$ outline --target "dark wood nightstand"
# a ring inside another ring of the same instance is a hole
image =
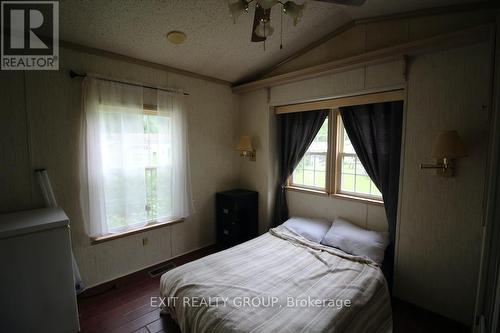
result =
[[[217,243],[220,248],[227,248],[233,246],[251,239],[258,235],[258,192],[239,189],[216,193],[216,208],[217,230]]]

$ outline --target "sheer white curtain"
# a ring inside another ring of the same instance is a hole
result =
[[[186,103],[186,97],[180,93],[174,93],[158,90],[158,116],[169,119],[171,126],[169,131],[160,131],[160,133],[165,133],[165,135],[160,137],[160,142],[170,142],[170,148],[166,163],[171,162],[171,168],[162,168],[162,172],[169,178],[170,182],[165,181],[160,177],[158,177],[158,189],[164,193],[172,192],[171,199],[171,216],[181,218],[189,216],[194,210],[192,200],[188,153],[188,137]]]
[[[158,112],[145,113],[143,109],[143,91],[142,87],[106,81],[88,77],[83,81],[83,112],[81,150],[81,201],[86,230],[89,236],[97,237],[112,233],[117,233],[154,223],[176,218],[187,217],[191,211],[191,203],[187,154],[187,134],[186,113],[182,95],[158,91]]]
[[[141,135],[143,131],[143,110],[142,88],[130,85],[126,85],[87,77],[83,81],[83,109],[82,148],[81,169],[82,173],[81,198],[86,229],[89,236],[96,237],[126,229],[133,225],[146,224],[144,212],[145,202],[144,157],[140,155]]]

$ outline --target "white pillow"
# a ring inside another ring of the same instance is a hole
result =
[[[293,231],[311,241],[318,243],[320,243],[323,238],[327,232],[330,228],[332,223],[325,219],[310,218],[296,217],[292,217],[286,221],[283,225],[287,228]]]
[[[321,244],[341,249],[343,251],[350,254],[368,258],[380,265],[382,264],[385,250],[389,243],[389,236],[387,232],[377,232],[363,229],[341,218],[336,218],[331,227],[322,240]]]

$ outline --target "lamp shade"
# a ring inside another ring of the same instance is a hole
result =
[[[463,157],[467,156],[467,153],[464,144],[459,135],[457,131],[454,130],[450,131],[444,131],[439,134],[435,140],[433,145],[432,152],[432,157],[437,158],[448,158],[446,159]]]
[[[240,151],[253,151],[252,143],[251,140],[250,136],[241,136],[237,149]]]

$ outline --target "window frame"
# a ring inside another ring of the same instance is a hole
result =
[[[342,179],[342,158],[346,156],[351,156],[356,157],[358,160],[359,158],[357,154],[343,152],[340,148],[343,143],[343,136],[344,126],[341,119],[340,113],[338,110],[334,110],[337,121],[336,133],[337,143],[335,151],[335,181],[334,194],[338,195],[351,197],[359,199],[368,200],[383,203],[382,197],[357,192],[345,191],[341,189]],[[371,179],[369,180],[373,183]]]
[[[91,245],[97,245],[109,241],[133,235],[164,227],[175,224],[185,221],[185,218],[177,218],[173,219],[165,218],[157,218],[155,219],[147,220],[147,224],[143,225],[143,226],[119,232],[115,232],[105,235],[97,237],[90,237]],[[157,116],[158,114],[157,106],[150,104],[143,104],[143,114],[151,116]],[[149,167],[145,169],[156,169],[156,167]]]
[[[174,220],[168,217],[163,217],[157,218],[159,217],[155,218],[146,220],[147,224],[143,227],[153,226],[158,225],[164,223],[168,223],[176,220],[174,218]],[[143,104],[143,115],[150,116],[158,116],[159,114],[156,105]],[[155,170],[156,171],[158,170],[157,166],[150,166],[152,165],[145,167],[145,174],[149,171]],[[147,202],[146,205],[146,210],[150,209],[149,208]],[[146,196],[147,198],[147,194],[146,192]],[[147,187],[146,190],[147,192]],[[131,229],[134,230],[136,229]]]
[[[378,205],[383,205],[383,201],[381,197],[361,193],[345,191],[341,191],[341,157],[347,154],[340,151],[341,139],[343,126],[338,108],[331,108],[328,117],[328,141],[326,175],[326,181],[325,188],[320,188],[302,185],[293,183],[293,174],[288,178],[286,188],[288,190],[333,197]]]
[[[180,219],[174,219],[167,217],[159,217],[146,220],[147,224],[144,226],[139,228],[135,228],[131,229],[131,231],[139,229],[163,224],[167,224],[171,222],[179,220]],[[156,105],[148,104],[143,104],[143,115],[148,116],[160,116]],[[158,170],[158,167],[149,165],[145,167],[145,173],[149,171]],[[147,202],[146,204],[146,210],[150,209],[149,208]],[[146,196],[147,198],[147,192]],[[147,191],[147,187],[146,190]]]
[[[331,111],[329,113],[326,119],[324,119],[328,121],[327,138],[326,166],[325,171],[325,186],[324,188],[299,184],[295,184],[293,181],[293,171],[287,181],[287,187],[299,190],[302,189],[302,190],[311,191],[321,194],[326,194],[330,193],[331,180],[330,178],[331,172],[330,167],[331,169],[331,155],[330,153],[332,145],[332,124],[335,120]]]

